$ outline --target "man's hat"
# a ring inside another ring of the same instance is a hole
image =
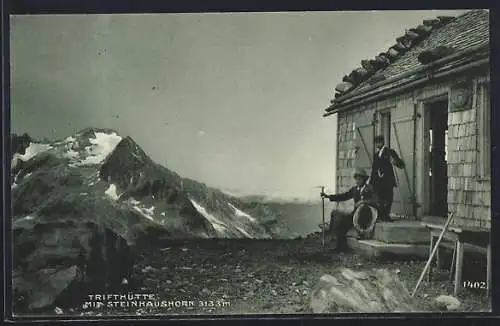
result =
[[[368,176],[368,175],[365,170],[360,168],[356,168],[353,173],[353,177],[355,177],[359,176],[367,178]]]

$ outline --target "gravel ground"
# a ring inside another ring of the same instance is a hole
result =
[[[141,307],[88,309],[76,308],[67,313],[89,315],[138,314],[142,315],[209,314],[296,314],[310,313],[309,305],[310,293],[320,277],[335,268],[341,266],[359,270],[374,268],[387,268],[398,273],[411,292],[425,264],[421,261],[393,262],[381,262],[369,261],[354,253],[335,255],[327,253],[334,247],[328,245],[322,250],[321,242],[316,239],[302,240],[205,240],[193,242],[164,243],[161,248],[155,249],[147,248],[140,254],[141,258],[136,265],[134,279],[135,293],[154,293],[155,300],[167,302],[164,307]],[[435,296],[452,294],[452,285],[448,278],[448,273],[443,271],[435,274],[432,281],[423,283],[417,295],[423,306],[430,311],[436,311]],[[461,302],[460,311],[490,311],[490,303],[484,292],[473,292],[467,289],[458,297]],[[175,307],[183,301],[185,301],[184,307]]]

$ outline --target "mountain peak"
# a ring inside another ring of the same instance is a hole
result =
[[[106,159],[100,169],[100,175],[102,179],[113,183],[122,188],[129,188],[133,185],[137,185],[149,180],[161,179],[161,175],[159,173],[155,173],[156,168],[155,164],[139,146],[135,142],[131,137],[127,136],[118,143],[114,149]]]
[[[109,128],[108,128],[87,127],[77,132],[74,136],[77,138],[94,138],[97,133],[110,134],[119,134],[116,130]]]
[[[130,136],[126,136],[118,143],[110,157],[113,156],[117,156],[125,154],[130,155],[129,159],[136,161],[140,161],[144,163],[151,161],[147,154],[142,149]]]
[[[182,234],[199,234],[203,236],[240,237],[268,237],[270,232],[260,225],[259,220],[274,215],[225,194],[217,189],[209,187],[197,181],[183,178],[175,172],[153,161],[143,149],[129,136],[122,136],[112,129],[87,127],[64,139],[45,144],[34,140],[26,134],[21,136],[13,136],[13,141],[17,144],[15,149],[22,148],[27,154],[17,153],[18,162],[12,188],[16,188],[32,181],[40,169],[56,173],[53,182],[59,182],[63,172],[75,176],[82,176],[82,189],[73,189],[87,197],[90,189],[98,197],[108,198],[118,205],[132,205],[133,210],[150,220],[163,224],[166,228],[183,229]],[[214,224],[219,228],[217,234],[214,233]]]

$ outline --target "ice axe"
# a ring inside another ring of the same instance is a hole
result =
[[[322,195],[324,192],[325,187],[323,186],[316,187],[321,189],[320,197],[321,195],[322,205],[322,222],[321,226],[322,232],[322,247],[324,250],[325,246],[325,226],[326,228],[325,221],[325,205],[324,198]]]

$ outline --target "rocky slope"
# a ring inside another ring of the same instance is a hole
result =
[[[190,315],[195,319],[215,315],[267,314],[308,314],[314,312],[315,289],[320,285],[322,276],[326,274],[335,275],[335,271],[340,268],[347,268],[361,272],[376,269],[386,269],[405,283],[407,289],[411,291],[415,285],[426,261],[369,261],[354,253],[334,255],[330,251],[333,247],[330,241],[323,252],[320,239],[282,240],[229,239],[201,239],[193,241],[165,241],[154,250],[150,247],[141,248],[133,274],[136,284],[132,292],[136,294],[155,294],[154,305],[140,307],[129,305],[108,307],[104,299],[105,306],[88,306],[83,302],[61,305],[57,309],[47,310],[46,315],[100,316],[133,315],[145,316]],[[443,308],[434,301],[440,295],[452,293],[453,287],[446,270],[435,274],[431,282],[424,282],[416,295],[419,304],[425,312],[443,312]],[[482,290],[466,290],[457,297],[461,303],[457,311],[463,312],[491,311],[491,302]],[[193,301],[194,305],[182,306],[171,304],[182,300]],[[476,271],[472,270],[463,276],[470,277]],[[168,304],[159,306],[155,304],[164,302]]]
[[[129,137],[122,137],[112,130],[87,128],[65,139],[51,143],[39,143],[27,135],[13,135],[11,140],[12,160],[13,255],[14,263],[14,289],[18,306],[26,310],[35,311],[68,299],[79,290],[93,288],[100,291],[121,289],[127,286],[125,280],[130,277],[134,262],[134,247],[140,242],[153,243],[163,238],[270,238],[277,232],[273,212],[262,205],[246,203],[195,181],[186,179],[156,163]]]

